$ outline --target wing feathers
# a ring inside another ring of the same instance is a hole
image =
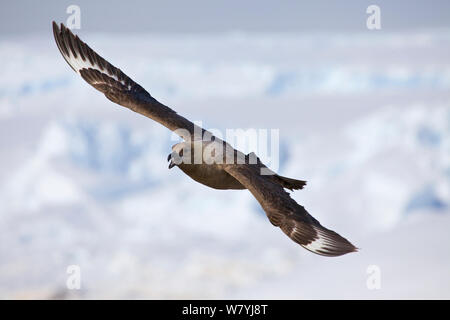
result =
[[[61,23],[60,27],[53,21],[53,29],[54,37],[60,52],[66,61],[74,71],[95,88],[105,94],[108,99],[154,120],[179,134],[182,138],[187,139],[178,129],[185,129],[190,133],[189,139],[199,139],[198,134],[203,134],[205,130],[195,125],[190,121],[179,115],[173,110],[154,99],[148,92],[135,82],[119,69],[115,67],[99,55]]]
[[[105,76],[118,82],[130,90],[134,87],[135,90],[146,91],[127,76],[119,69],[115,67],[108,62],[94,51],[76,36],[67,28],[61,23],[60,29],[54,21],[53,26],[55,40],[59,49],[64,58],[74,71],[80,75],[82,70],[95,70]],[[88,83],[92,84],[89,81],[85,79]],[[97,78],[97,80],[101,80],[101,78]]]
[[[339,256],[348,253],[353,252],[358,250],[349,241],[335,232],[324,227],[304,209],[304,207],[296,203],[283,188],[280,184],[276,183],[268,177],[260,174],[256,167],[249,165],[226,165],[225,170],[234,177],[249,190],[262,206],[272,224],[279,227],[288,236],[295,242],[299,244],[308,250],[320,255],[327,256]]]

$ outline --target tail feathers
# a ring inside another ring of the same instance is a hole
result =
[[[281,176],[277,175],[276,174],[276,178],[278,181],[283,187],[292,191],[292,190],[296,190],[303,189],[307,182],[302,180],[298,180]]]

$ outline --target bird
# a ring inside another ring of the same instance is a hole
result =
[[[265,212],[271,224],[279,228],[292,240],[306,249],[318,255],[332,257],[358,251],[358,248],[337,233],[325,227],[292,198],[286,189],[291,191],[303,189],[307,181],[288,178],[277,174],[264,165],[254,152],[245,154],[235,149],[228,143],[216,137],[209,132],[183,117],[175,111],[157,100],[141,86],[98,54],[61,22],[60,26],[53,20],[53,34],[58,48],[63,57],[74,71],[93,87],[104,94],[106,98],[117,104],[156,121],[182,137],[182,142],[175,144],[167,159],[170,169],[176,166],[192,179],[211,188],[222,190],[249,190]]]

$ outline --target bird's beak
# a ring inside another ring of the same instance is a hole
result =
[[[174,153],[170,153],[167,158],[167,161],[170,161],[168,168],[170,169],[174,167],[176,165],[173,161],[173,157],[172,154]]]

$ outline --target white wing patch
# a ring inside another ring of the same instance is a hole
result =
[[[67,36],[80,46],[87,46],[77,37],[73,38],[73,34],[70,33],[70,30],[64,29],[63,25],[60,30],[55,23],[54,27],[55,33],[55,39],[60,51],[64,58],[71,67],[81,76],[81,70],[86,69],[92,69],[96,70],[120,83],[124,86],[131,90],[131,84],[124,81],[124,79],[121,80],[117,75],[109,72],[107,68],[101,68],[95,60],[96,53],[91,49],[87,48],[88,51],[91,51],[94,56],[94,60],[93,64],[88,57],[82,58],[85,54],[79,52],[80,48],[75,45],[71,46],[66,44],[61,35],[60,32],[69,32]],[[114,69],[118,69],[111,65],[106,61],[104,62],[109,65]],[[61,48],[63,45],[65,49]],[[100,56],[99,58],[103,60]],[[69,42],[72,40],[68,40]]]
[[[317,250],[321,250],[325,249],[325,242],[323,236],[320,235],[320,230],[314,227],[313,228],[317,233],[317,238],[311,242],[305,245],[301,245],[310,251],[317,252]],[[294,226],[290,234],[290,237],[293,238],[294,236],[298,231],[297,226]]]
[[[84,62],[79,53],[76,58],[69,48],[69,56],[65,55],[64,53],[64,57],[68,63],[72,66],[75,71],[80,75],[80,70],[85,69],[94,69],[102,73],[107,75],[128,88],[129,91],[131,89],[131,85],[127,85],[123,80],[119,80],[119,78],[114,74],[109,73],[106,69],[103,69],[103,70],[99,67],[97,63],[91,64],[89,60],[89,59],[86,58]]]
[[[322,254],[327,252],[332,253],[339,245],[336,241],[331,238],[330,237],[325,231],[313,225],[313,229],[317,232],[317,238],[308,244],[302,246],[307,249],[316,253]],[[294,226],[294,230],[296,229]]]
[[[323,240],[319,235],[319,237],[310,243],[306,245],[304,245],[305,248],[311,251],[316,252],[319,250],[321,250],[325,249]]]

